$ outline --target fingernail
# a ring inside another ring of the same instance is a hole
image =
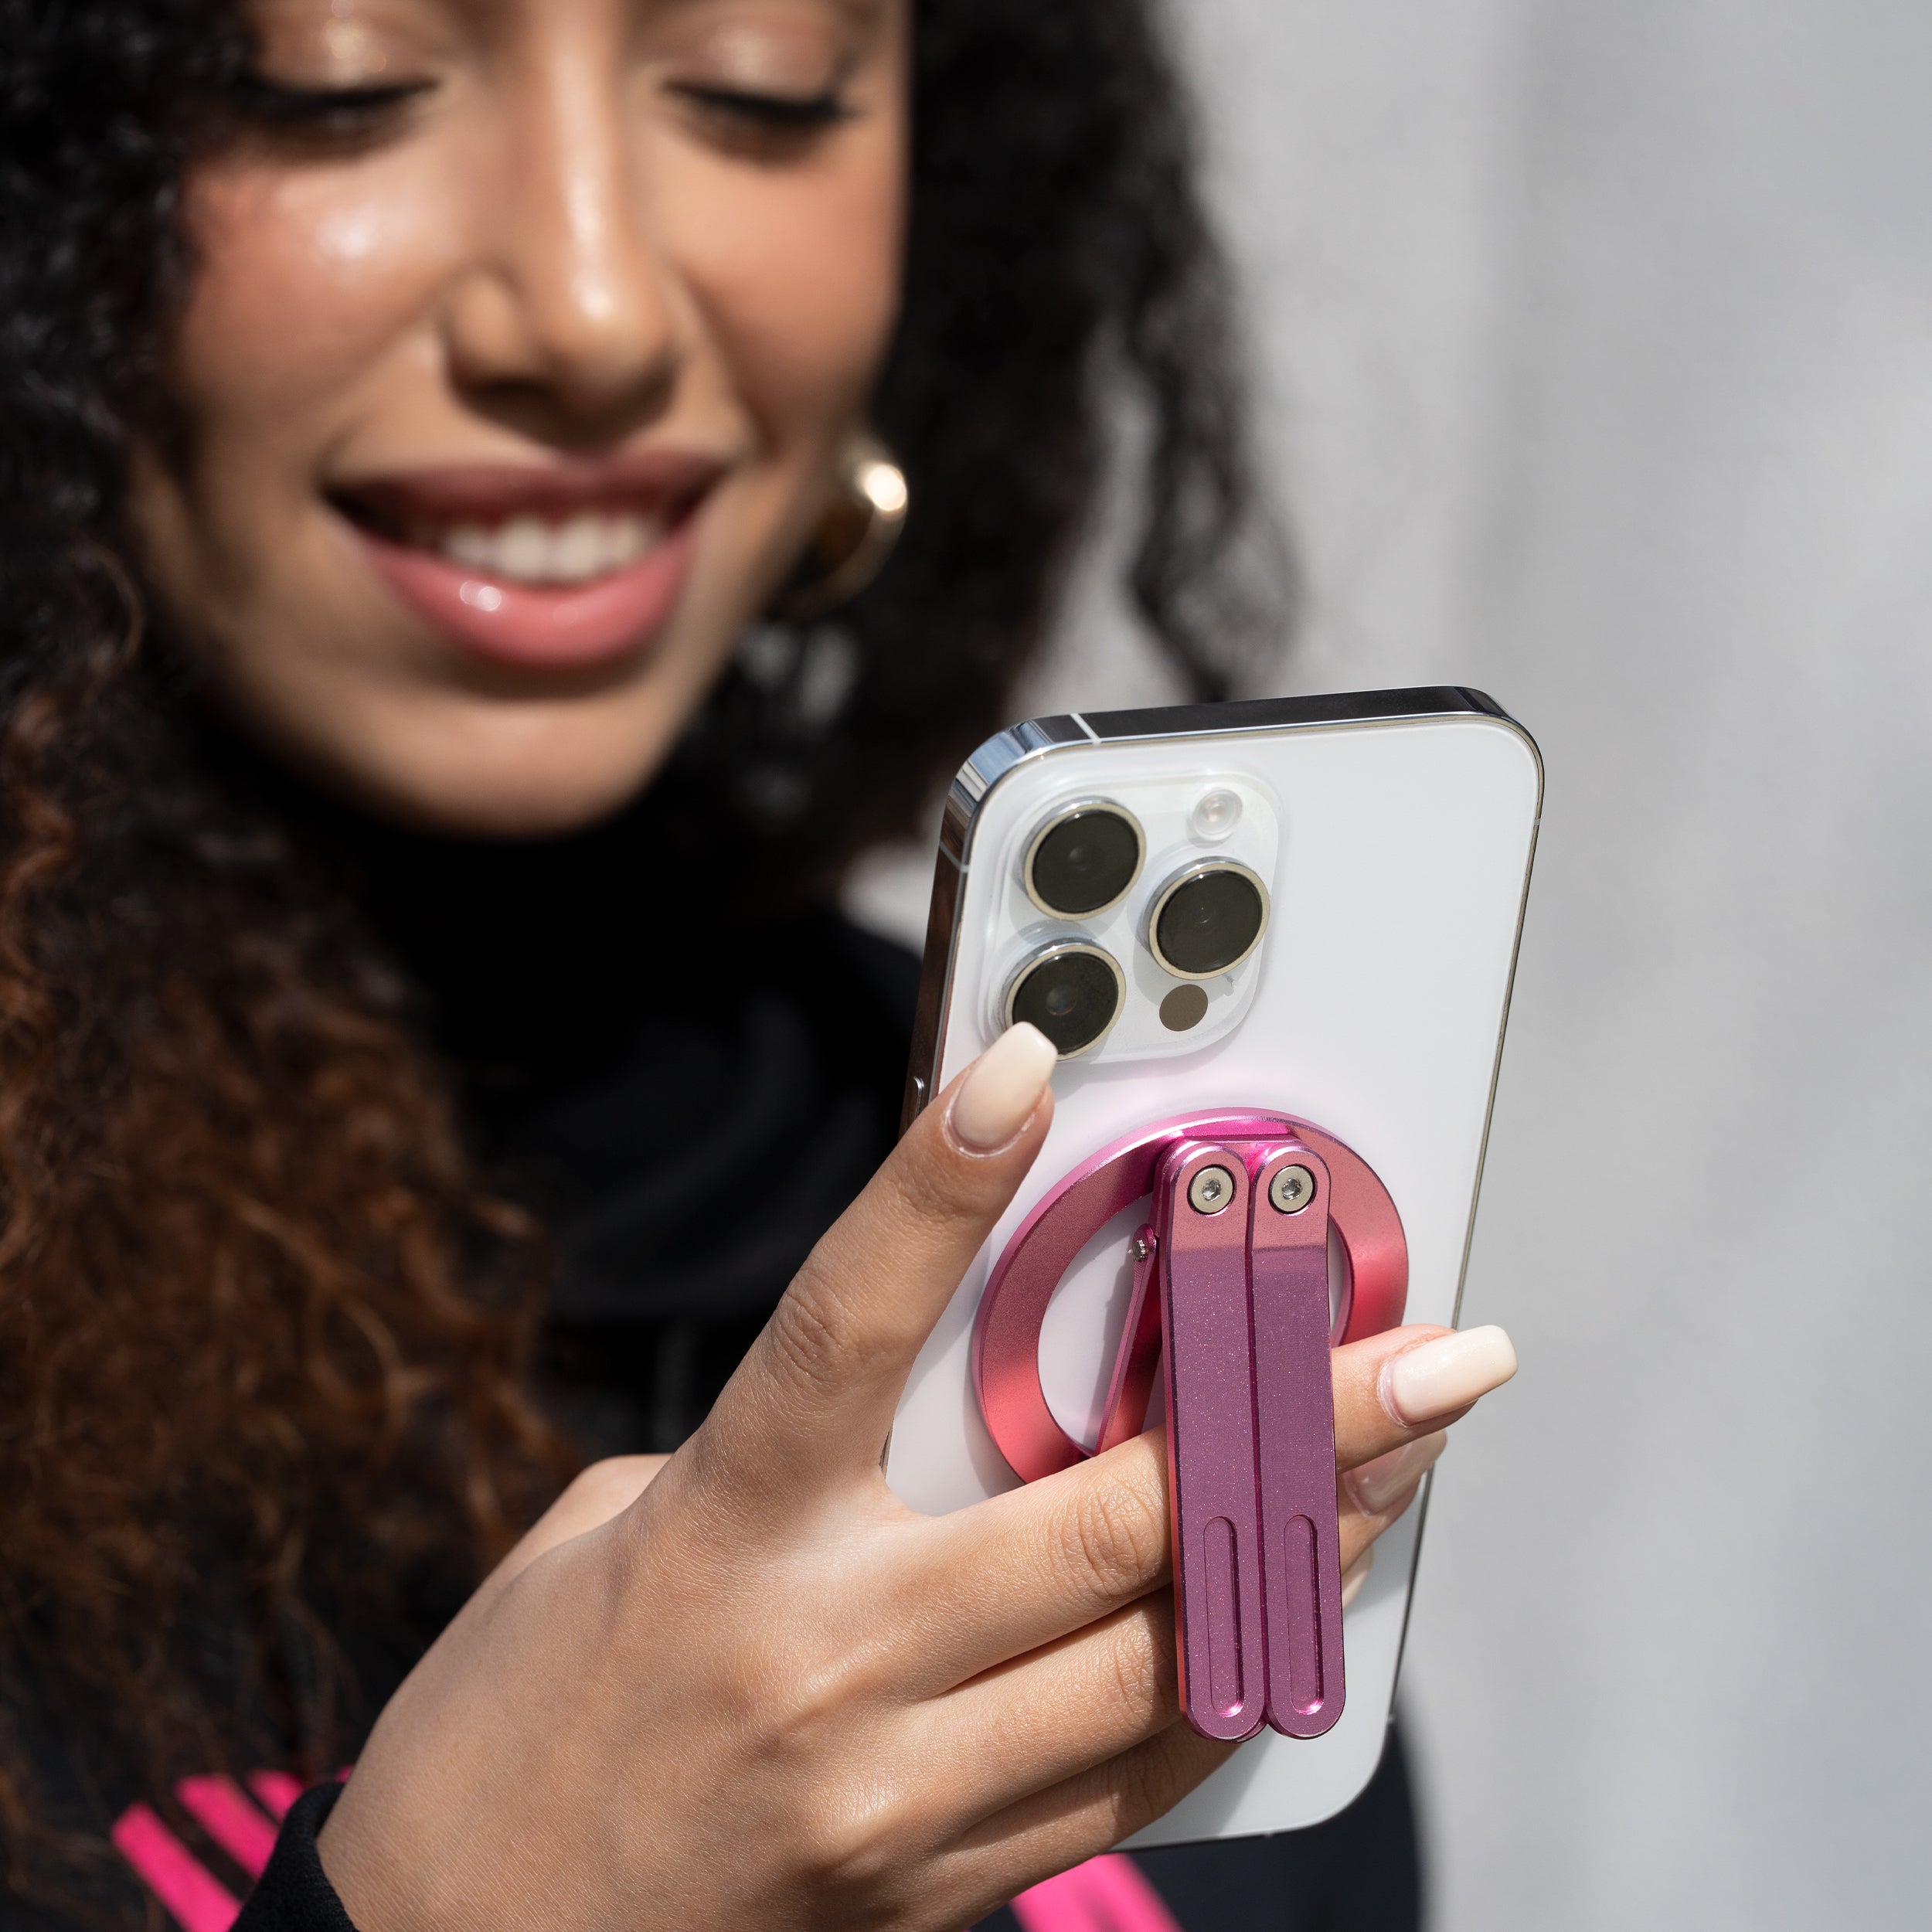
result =
[[[1396,1355],[1384,1365],[1380,1379],[1381,1399],[1393,1418],[1404,1427],[1417,1427],[1465,1406],[1512,1378],[1518,1366],[1516,1354],[1506,1332],[1499,1326],[1490,1325],[1450,1334]]]
[[[1362,1553],[1344,1575],[1342,1582],[1341,1601],[1343,1609],[1347,1609],[1361,1591],[1373,1566],[1374,1549],[1372,1545]]]
[[[1011,1141],[1032,1114],[1046,1088],[1058,1057],[1052,1043],[1035,1026],[1022,1022],[1009,1027],[974,1063],[954,1098],[947,1121],[953,1137],[968,1151],[983,1154],[998,1151]]]
[[[1356,1468],[1345,1476],[1344,1483],[1360,1509],[1368,1515],[1381,1515],[1414,1488],[1440,1454],[1448,1440],[1444,1434],[1438,1432],[1394,1450]]]

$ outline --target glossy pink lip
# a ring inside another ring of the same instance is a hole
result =
[[[724,471],[713,458],[656,451],[632,457],[537,466],[483,465],[426,470],[355,484],[337,492],[336,500],[378,575],[450,643],[494,665],[532,670],[575,670],[603,666],[642,650],[655,640],[681,597],[694,554],[697,511]],[[495,524],[522,514],[557,519],[583,510],[631,510],[665,522],[667,535],[636,561],[584,583],[548,585],[512,580],[405,540],[420,524],[471,521]]]

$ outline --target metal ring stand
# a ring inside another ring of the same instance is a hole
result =
[[[1165,1365],[1182,1707],[1196,1730],[1224,1740],[1250,1736],[1266,1723],[1290,1736],[1315,1737],[1332,1726],[1343,1707],[1342,1624],[1329,1349],[1400,1323],[1408,1281],[1406,1242],[1396,1206],[1372,1168],[1342,1141],[1307,1121],[1270,1110],[1209,1110],[1154,1124],[1100,1150],[1050,1190],[1022,1223],[994,1267],[975,1324],[971,1372],[981,1410],[999,1452],[1022,1480],[1039,1480],[1127,1440],[1143,1427],[1158,1366]],[[1151,1213],[1131,1240],[1135,1268],[1131,1298],[1094,1451],[1075,1440],[1051,1414],[1039,1379],[1038,1343],[1048,1304],[1068,1267],[1107,1222],[1143,1198]],[[1328,1247],[1332,1226],[1345,1260],[1345,1287],[1331,1321]]]

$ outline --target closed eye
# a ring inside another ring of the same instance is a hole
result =
[[[749,130],[778,134],[806,135],[852,119],[853,112],[836,89],[809,96],[793,96],[753,91],[691,82],[672,83],[671,92],[709,114],[736,120]]]
[[[428,80],[345,87],[306,88],[251,77],[242,86],[240,103],[243,115],[266,131],[323,141],[355,141],[387,131],[407,105],[433,90],[436,83]]]

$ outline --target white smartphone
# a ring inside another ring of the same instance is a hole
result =
[[[1003,731],[973,753],[951,788],[937,859],[906,1111],[909,1121],[1016,1016],[1034,1019],[1061,1049],[1053,1130],[1022,1191],[981,1251],[916,1363],[895,1420],[886,1473],[902,1498],[929,1513],[968,1505],[1019,1481],[988,1430],[975,1384],[975,1323],[989,1276],[1029,1216],[1070,1172],[1146,1124],[1204,1110],[1276,1111],[1318,1126],[1368,1164],[1399,1213],[1408,1258],[1405,1321],[1456,1321],[1541,805],[1542,762],[1531,736],[1483,693],[1447,687],[1044,718]],[[1372,1575],[1342,1620],[1346,1699],[1332,1729],[1305,1739],[1265,1730],[1134,1845],[1145,1846],[1307,1827],[1342,1810],[1366,1785],[1380,1758],[1393,1705],[1427,1494],[1380,1541]],[[1096,1440],[1134,1284],[1136,1230],[1149,1213],[1144,1200],[1115,1214],[1066,1268],[1039,1324],[1039,1389],[1060,1430],[1090,1448]],[[1332,1304],[1348,1305],[1347,1249],[1329,1240]]]

